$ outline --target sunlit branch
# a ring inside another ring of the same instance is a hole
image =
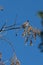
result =
[[[21,27],[13,27],[11,28],[6,28],[2,30],[0,30],[0,32],[12,30],[17,29],[21,29]]]

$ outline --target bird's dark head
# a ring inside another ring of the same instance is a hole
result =
[[[29,20],[26,21],[29,22]]]

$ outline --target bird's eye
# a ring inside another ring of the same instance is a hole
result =
[[[26,21],[29,22],[29,20]]]

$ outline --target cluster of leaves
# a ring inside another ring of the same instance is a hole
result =
[[[33,28],[30,24],[28,20],[22,25],[22,27],[24,30],[23,34],[22,35],[25,39],[25,43],[27,43],[29,39],[30,43],[30,46],[34,45],[32,43],[32,41],[33,37],[35,41],[38,34],[39,37],[40,35],[40,30]]]
[[[11,65],[20,65],[20,61],[18,59],[15,54],[14,55],[11,60]]]

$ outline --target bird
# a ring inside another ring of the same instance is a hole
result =
[[[26,29],[24,28],[28,27],[29,23],[29,20],[26,21],[26,22],[22,24],[22,28]]]

